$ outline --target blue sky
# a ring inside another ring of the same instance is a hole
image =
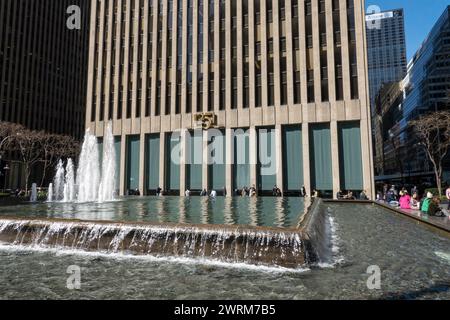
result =
[[[446,7],[450,4],[450,0],[366,0],[366,8],[371,5],[378,5],[382,11],[392,9],[403,8],[405,13],[405,25],[407,49],[408,60],[410,60],[430,31],[437,20],[441,15]]]

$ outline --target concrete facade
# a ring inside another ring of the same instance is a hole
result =
[[[370,111],[369,102],[364,4],[363,0],[327,0],[247,1],[193,0],[185,1],[159,0],[98,0],[92,2],[90,52],[86,126],[99,137],[103,136],[106,121],[112,121],[114,134],[121,138],[120,167],[120,194],[127,192],[127,137],[133,135],[140,136],[140,161],[139,188],[142,194],[146,194],[146,155],[145,138],[148,134],[160,134],[160,187],[166,189],[167,175],[166,133],[181,131],[181,145],[185,144],[186,131],[198,128],[197,115],[211,111],[215,117],[214,127],[225,130],[226,151],[225,188],[232,195],[234,162],[233,129],[244,128],[249,130],[250,185],[258,185],[257,130],[264,127],[275,129],[275,145],[277,164],[276,183],[281,189],[286,184],[283,166],[287,151],[282,148],[282,129],[290,125],[297,126],[301,132],[302,158],[299,162],[303,172],[303,183],[309,195],[313,189],[310,154],[310,128],[317,124],[329,125],[331,146],[332,187],[328,191],[335,194],[342,186],[339,139],[338,132],[342,123],[356,123],[360,130],[362,185],[369,195],[374,195]],[[187,169],[185,148],[181,148],[180,195],[184,195]],[[208,187],[208,165],[202,164],[202,187]],[[208,145],[208,133],[203,134],[203,159]],[[114,101],[107,102],[108,97],[113,97]]]

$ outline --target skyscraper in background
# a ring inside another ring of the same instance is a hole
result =
[[[380,13],[370,14],[366,14],[366,26],[368,53],[368,62],[369,82],[370,100],[373,113],[374,107],[375,99],[380,90],[385,83],[395,82],[403,79],[406,74],[407,68],[406,47],[403,9],[385,11]]]
[[[43,130],[53,133],[68,134],[80,138],[84,130],[85,100],[87,85],[87,70],[89,27],[88,21],[90,4],[90,0],[41,0],[37,1],[21,0],[0,0],[0,121],[6,121],[21,124],[33,130]],[[70,30],[66,25],[66,21],[70,16],[67,12],[68,8],[74,5],[78,6],[81,10],[81,29]]]

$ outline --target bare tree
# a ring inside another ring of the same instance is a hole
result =
[[[45,133],[23,129],[17,133],[14,139],[14,149],[19,152],[22,162],[24,166],[25,176],[25,190],[28,194],[29,182],[31,172],[35,164],[40,160],[42,156],[41,141]]]
[[[0,121],[0,152],[2,151],[6,151],[8,150],[10,145],[14,143],[13,139],[14,140],[18,132],[24,131],[24,127],[18,124],[2,121]]]
[[[450,111],[437,111],[423,116],[416,120],[410,122],[410,125],[413,127],[420,144],[425,150],[433,166],[437,184],[439,195],[442,195],[442,185],[443,161],[447,154],[450,147]]]
[[[53,134],[43,134],[40,141],[41,145],[43,167],[43,171],[41,181],[41,188],[45,181],[49,169],[55,166],[56,162],[60,159],[70,158],[74,158],[78,155],[80,146],[78,141],[73,138],[69,136]]]

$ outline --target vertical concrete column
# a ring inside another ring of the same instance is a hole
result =
[[[105,12],[107,9],[109,15],[108,26],[107,35],[108,33],[107,40],[107,57],[106,63],[107,69],[106,67],[105,84],[104,82],[105,90],[105,97],[104,104],[105,102],[104,115],[104,121],[108,121],[110,116],[109,114],[110,94],[112,90],[111,85],[111,80],[112,74],[111,74],[113,62],[112,61],[112,54],[111,56],[112,48],[112,40],[115,35],[112,35],[114,20],[113,22],[114,14],[113,9],[115,4],[111,1],[108,8],[105,7]],[[104,131],[106,127],[105,125]]]
[[[306,44],[306,36],[305,17],[306,17],[304,1],[299,1],[298,5],[299,15],[299,31],[300,53],[300,59],[301,93],[301,102],[305,107],[308,102],[307,95],[307,72],[306,49],[307,51]]]
[[[333,197],[339,191],[340,187],[340,174],[339,151],[339,144],[338,129],[338,125],[337,121],[333,120],[330,124],[331,146],[332,175],[333,183]]]
[[[258,145],[257,132],[256,127],[250,127],[249,132],[249,144],[250,166],[250,185],[254,185],[257,187],[257,172],[258,150]]]
[[[329,101],[333,103],[336,101],[336,95],[335,72],[334,44],[333,14],[332,0],[326,0],[325,7],[326,5],[326,22],[327,44],[327,53],[328,81]],[[336,106],[332,104],[331,109],[331,118],[336,120]]]
[[[209,132],[206,130],[203,131],[202,146],[202,160],[203,158],[202,165],[202,188],[207,190],[208,188],[209,181],[208,168],[208,163],[209,157],[208,150]]]
[[[118,117],[118,110],[123,107],[119,103],[120,81],[119,83],[120,77],[120,53],[122,44],[121,33],[123,27],[121,22],[122,12],[122,0],[117,0],[117,25],[115,37],[116,41],[115,61],[114,88],[114,97],[113,118],[115,121]],[[146,6],[147,14],[148,12],[148,7]],[[147,37],[147,32],[146,30],[145,37]],[[146,18],[146,23],[148,26],[148,22]],[[91,58],[94,55],[90,55]],[[94,5],[94,2],[91,3]],[[88,59],[91,61],[92,59]]]
[[[255,17],[254,0],[248,0],[248,24],[249,32],[248,30],[249,52],[249,109],[255,108],[255,91],[256,87],[255,74],[255,40],[256,36],[255,29],[256,31]]]
[[[128,94],[129,81],[129,77],[132,72],[129,68],[130,50],[130,38],[132,18],[131,11],[131,0],[126,0],[126,11],[125,34],[125,47],[124,60],[123,65],[124,63],[124,69],[122,77],[123,89],[123,94],[122,117],[122,130],[124,129],[124,125],[125,121],[123,121],[126,117],[126,107],[129,99]]]
[[[282,126],[280,125],[276,125],[275,130],[275,140],[276,160],[277,172],[276,176],[277,185],[283,192],[284,188],[284,184],[283,167],[283,151],[282,130]]]
[[[321,92],[321,71],[320,54],[321,46],[320,42],[319,25],[319,10],[318,6],[319,2],[318,0],[316,1],[311,1],[312,11],[312,20],[313,42],[313,49],[314,71],[314,85],[315,99],[316,103],[320,102],[322,101]]]
[[[295,71],[293,63],[293,54],[295,54],[293,47],[293,40],[292,23],[293,15],[292,8],[292,4],[291,0],[285,0],[286,22],[286,50],[287,52],[286,56],[287,84],[287,92],[288,96],[287,101],[289,106],[294,106],[294,73]]]
[[[221,82],[220,75],[220,1],[216,0],[214,6],[214,111],[218,114],[220,107],[220,80]]]
[[[272,19],[273,23],[272,22],[273,34],[273,56],[274,78],[274,105],[277,107],[281,105],[281,87],[280,82],[281,78],[280,65],[280,56],[281,52],[280,43],[280,30],[279,7],[279,0],[272,0],[272,11],[273,15]]]
[[[178,10],[182,9],[178,7],[178,1],[173,1],[173,5],[172,28],[172,49],[171,82],[172,80],[171,87],[171,108],[170,113],[173,118],[176,113],[177,86],[177,71],[178,67],[177,63],[178,57],[178,43],[177,39],[178,35]]]
[[[102,87],[103,67],[102,68],[103,62],[103,57],[104,51],[103,47],[104,41],[104,36],[105,32],[104,32],[106,16],[105,11],[105,3],[104,1],[100,3],[100,26],[98,44],[98,61],[97,80],[96,91],[97,96],[96,99],[96,103],[95,124],[96,122],[95,128],[97,128],[100,120],[101,99],[103,92],[104,88]],[[97,132],[94,133],[97,134]]]
[[[158,22],[159,6],[158,1],[153,1],[153,5],[152,9],[153,13],[152,42],[152,68],[151,72],[152,76],[151,93],[151,111],[150,113],[153,118],[155,115],[156,106],[157,88],[158,81],[157,77],[158,73],[157,67],[158,67],[157,61],[158,61],[157,57],[158,47]]]
[[[349,55],[349,49],[348,28],[347,5],[347,1],[340,1],[340,10],[341,42],[342,64],[343,89],[344,93],[344,100],[348,102],[351,98],[350,74]]]
[[[303,162],[303,167],[304,185],[308,196],[311,196],[311,175],[310,160],[309,137],[309,123],[305,122],[302,125],[302,140]]]
[[[187,134],[187,130],[185,129],[181,129],[180,146],[180,196],[184,197],[185,196],[186,186],[186,169],[188,151],[187,153],[187,140],[186,136]]]
[[[187,50],[188,46],[188,38],[187,40],[188,32],[188,1],[183,1],[183,10],[182,14],[183,18],[182,26],[182,47],[183,51],[182,58],[182,94],[181,113],[182,115],[186,113],[186,109],[187,87],[187,73],[189,68],[188,61],[188,54]]]
[[[128,160],[126,156],[127,154],[127,137],[125,133],[122,133],[121,140],[120,164],[120,186],[119,191],[120,189],[120,195],[124,197],[126,189],[125,183],[126,184],[127,175],[126,170],[127,162]]]
[[[167,55],[168,57],[167,50],[167,42],[168,22],[167,24],[168,18],[168,14],[169,10],[168,7],[168,1],[163,1],[163,8],[162,31],[161,35],[162,39],[162,51],[161,58],[162,66],[160,74],[161,86],[161,106],[160,115],[164,115],[168,112],[171,110],[166,111],[167,87],[167,76],[168,66]],[[158,30],[155,31],[158,32]]]
[[[139,187],[140,193],[143,197],[147,193],[146,182],[145,182],[147,177],[146,172],[146,143],[145,139],[146,135],[143,131],[141,131],[140,136],[140,144],[139,165]]]
[[[195,113],[199,111],[197,107],[198,89],[198,42],[199,34],[198,23],[199,13],[198,15],[199,9],[199,0],[192,0],[193,10],[193,33],[192,40],[193,44],[192,48],[192,113]]]
[[[209,37],[209,23],[210,9],[208,0],[204,0],[203,7],[203,70],[202,68],[203,76],[203,110],[198,111],[208,112],[208,107],[209,99],[208,101],[209,89],[209,71],[210,73],[209,64],[209,52],[210,48]]]
[[[243,109],[243,97],[244,75],[244,64],[245,60],[243,50],[243,34],[244,30],[243,26],[242,5],[242,1],[237,1],[236,6],[237,4],[236,14],[237,12],[237,80],[238,90],[237,105],[237,109]]]
[[[234,191],[233,188],[233,174],[234,152],[234,140],[233,129],[227,128],[226,131],[226,177],[225,179],[226,183],[227,195],[228,197],[233,196]]]
[[[140,123],[136,121],[136,117],[140,117],[136,113],[136,108],[138,100],[137,98],[138,92],[138,65],[139,43],[139,34],[140,32],[139,27],[139,23],[140,1],[135,1],[134,16],[131,16],[130,20],[132,24],[131,27],[131,31],[133,35],[133,39],[134,43],[132,44],[134,49],[133,54],[130,58],[133,62],[132,79],[132,108],[131,113],[132,121],[132,133],[135,129],[136,125]]]
[[[268,56],[267,54],[268,50],[267,31],[267,14],[266,1],[260,1],[260,5],[261,37],[261,75],[262,95],[261,100],[263,108],[267,107],[268,103],[268,75],[267,60]]]
[[[358,76],[360,104],[361,106],[361,122],[360,126],[361,136],[361,144],[363,164],[363,184],[368,196],[371,196],[371,199],[375,199],[375,192],[374,169],[373,161],[372,134],[371,136],[372,129],[369,92],[367,50],[365,33],[366,35],[366,28],[364,12],[364,1],[356,0],[355,3],[355,20],[356,42],[363,45],[357,46]]]
[[[166,162],[166,157],[170,157],[170,154],[166,156],[166,142],[167,136],[165,132],[161,132],[160,135],[160,159],[159,157],[160,164],[159,181],[160,187],[164,190],[166,190]]]
[[[232,48],[232,39],[231,34],[232,30],[231,15],[231,1],[226,1],[225,4],[226,12],[225,19],[226,29],[225,33],[226,37],[226,68],[226,109],[227,111],[231,110],[232,94],[232,56],[231,52]]]
[[[95,92],[93,92],[94,84],[94,78],[95,68],[94,63],[95,59],[88,59],[88,79],[87,83],[88,87],[87,93],[86,108],[86,128],[89,128],[91,123],[91,115],[92,111],[93,99]],[[96,19],[97,5],[97,1],[93,1],[91,5],[90,28],[89,52],[89,56],[92,57],[96,54],[95,49],[95,35],[97,31],[96,28]],[[1,72],[0,77],[1,79]]]

